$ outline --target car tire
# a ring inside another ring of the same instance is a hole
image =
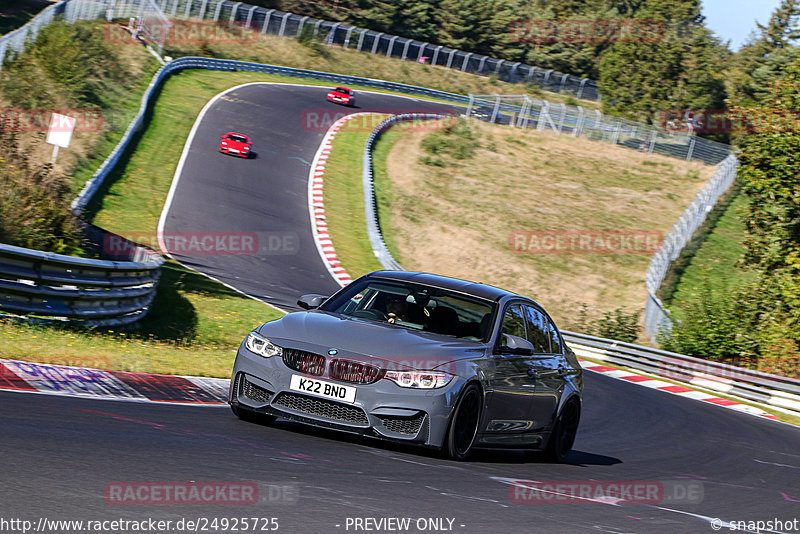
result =
[[[483,401],[480,388],[474,383],[469,383],[464,388],[453,412],[445,439],[443,450],[444,455],[451,459],[460,461],[466,459],[470,454],[476,437],[481,414]]]
[[[275,416],[261,413],[246,409],[236,405],[231,405],[231,409],[236,416],[240,419],[247,422],[265,425],[268,425],[274,422],[278,418]]]
[[[577,432],[580,420],[581,409],[580,402],[571,400],[566,403],[558,417],[544,452],[547,460],[558,463],[565,462],[571,451]]]

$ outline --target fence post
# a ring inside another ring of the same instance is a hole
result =
[[[299,24],[298,29],[296,33],[297,36],[300,37],[306,20],[310,17],[308,16],[303,16],[300,21]]]
[[[583,94],[584,88],[588,79],[584,77],[581,81],[577,95],[577,99],[581,99]]]
[[[201,8],[200,12],[199,17],[200,20],[204,20],[208,5],[209,0],[202,0]]]
[[[412,41],[411,39],[407,39],[404,46],[403,51],[401,55],[401,60],[404,61],[407,59],[407,55],[408,49]]]
[[[421,44],[417,58],[417,62],[419,63],[424,55],[424,51],[428,45],[428,43],[421,43]]]
[[[317,38],[319,32],[319,28],[323,21],[321,19],[317,19],[317,21],[314,26],[314,30],[312,36],[313,40]]]
[[[471,53],[467,53],[465,57],[460,70],[463,72],[465,72],[466,67],[470,58],[473,54]]]
[[[371,52],[373,55],[376,54],[378,45],[379,45],[380,39],[384,34],[385,33],[381,32],[379,33],[378,33],[374,40]]]
[[[390,39],[388,48],[387,49],[386,57],[391,57],[391,53],[393,49],[394,43],[398,38],[398,36],[392,36]]]
[[[564,74],[562,77],[562,78],[558,93],[562,93],[563,92],[565,87],[566,81],[569,77],[569,74]]]
[[[559,135],[560,134],[562,133],[566,118],[567,114],[566,104],[562,103],[561,102],[562,113],[561,120],[559,124],[558,131]]]
[[[493,108],[492,115],[490,121],[491,123],[495,123],[496,118],[499,110],[500,100],[500,95],[496,95],[495,98],[495,104]]]
[[[509,77],[509,83],[515,83],[516,74],[517,70],[521,64],[520,62],[517,62],[512,65],[511,71]]]
[[[696,140],[696,136],[692,135],[690,139],[689,148],[687,154],[686,161],[691,161],[691,160],[695,146]]]
[[[327,37],[326,38],[327,44],[331,47],[335,39],[335,35],[337,30],[342,23],[340,22],[334,24],[331,28]]]
[[[450,69],[454,55],[456,51],[455,49],[452,49],[446,65],[446,68]]]
[[[286,13],[283,18],[281,22],[281,24],[278,35],[282,37],[284,36],[286,25],[288,21],[288,19],[291,14],[292,13]]]
[[[246,28],[251,29],[252,21],[254,12],[259,7],[254,5],[248,11],[247,20],[246,18],[245,26]]]
[[[498,74],[501,66],[505,61],[503,60],[498,60],[498,62],[496,66],[494,74]]]
[[[272,13],[276,10],[272,9],[269,9],[266,14],[265,17],[261,32],[263,34],[267,33],[268,27],[271,19]]]
[[[229,23],[234,23],[236,15],[238,12],[239,7],[241,6],[242,2],[237,2],[232,9],[231,15],[229,19]]]
[[[618,120],[612,136],[612,144],[616,145],[619,138],[620,131],[622,126],[622,121]]]
[[[441,45],[437,46],[436,46],[433,57],[432,58],[431,64],[434,65],[436,65],[439,53],[442,47]]]
[[[367,32],[367,30],[361,30],[358,41],[357,48],[358,51],[362,51],[362,46],[364,38]]]
[[[476,71],[478,74],[482,73],[485,65],[486,59],[487,61],[487,56],[483,55],[485,56],[482,56],[480,61],[479,63],[478,70]]]
[[[218,22],[219,17],[221,9],[226,0],[219,0],[219,2],[217,3],[215,11],[213,21]]]
[[[471,116],[472,109],[474,102],[475,98],[473,94],[470,94],[469,97],[469,103],[468,101],[466,116],[469,117]]]
[[[648,152],[649,154],[653,154],[658,135],[658,131],[657,129],[653,129],[651,140]]]
[[[186,8],[184,12],[184,20],[188,20],[190,18],[191,14],[191,10],[194,4],[194,0],[187,0]]]
[[[584,121],[585,121],[585,110],[581,106],[577,106],[578,112],[579,114],[577,123],[574,131],[573,132],[574,137],[580,137],[582,133]]]
[[[347,50],[350,41],[351,35],[354,29],[351,25],[347,31],[345,37],[344,43],[343,44],[343,48]]]

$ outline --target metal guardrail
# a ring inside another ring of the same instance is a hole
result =
[[[380,228],[373,178],[372,150],[375,142],[382,133],[399,122],[440,119],[448,116],[443,114],[429,114],[410,114],[394,115],[381,122],[370,134],[365,144],[362,162],[362,180],[364,197],[367,231],[373,251],[378,260],[385,269],[392,270],[404,270],[402,266],[394,259],[384,242]]]
[[[800,379],[780,376],[652,348],[571,332],[562,332],[566,341],[574,345],[577,353],[582,356],[634,369],[681,382],[686,382],[715,391],[733,395],[786,410],[800,412]]]
[[[0,308],[3,312],[19,315],[62,319],[88,326],[117,326],[133,323],[145,315],[154,298],[163,260],[157,252],[95,227],[87,226],[86,233],[90,242],[100,252],[107,251],[109,240],[113,239],[115,247],[122,251],[112,259],[93,259],[70,256],[0,244]]]

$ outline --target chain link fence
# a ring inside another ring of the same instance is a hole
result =
[[[575,136],[625,147],[649,154],[657,154],[714,165],[718,165],[729,156],[731,150],[728,145],[712,141],[684,132],[671,132],[654,126],[602,114],[599,110],[590,110],[582,107],[534,99],[524,95],[470,95],[468,104],[467,115],[489,122],[539,130],[548,130],[558,134]]]
[[[0,38],[0,65],[9,52],[21,53],[27,39],[34,38],[40,27],[50,22],[56,14],[63,14],[67,21],[105,17],[115,19],[141,18],[143,13],[153,13],[155,6],[167,17],[174,20],[202,20],[236,24],[261,33],[289,37],[298,36],[309,30],[312,36],[329,44],[372,54],[433,65],[468,73],[491,76],[508,83],[529,83],[549,92],[572,95],[580,99],[597,101],[601,98],[595,81],[525,64],[498,59],[336,22],[332,22],[228,0],[66,0],[58,5],[47,8],[24,27]]]

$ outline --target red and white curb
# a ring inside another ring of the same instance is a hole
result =
[[[226,379],[154,374],[95,369],[51,364],[43,364],[11,360],[0,360],[0,390],[8,390],[75,397],[161,403],[204,405],[227,405],[227,397],[230,381]]]
[[[332,141],[343,126],[349,121],[355,118],[374,114],[365,112],[347,115],[334,122],[326,133],[312,163],[309,178],[309,187],[308,198],[313,236],[321,257],[331,275],[340,285],[344,286],[352,282],[352,278],[340,263],[328,230],[323,194],[324,186],[324,174],[326,165],[332,149]]]
[[[617,379],[666,392],[675,395],[717,405],[730,409],[770,419],[777,420],[777,417],[757,407],[745,404],[732,400],[718,397],[680,385],[666,382],[659,379],[625,370],[621,370],[585,360],[578,359],[584,369]]]

